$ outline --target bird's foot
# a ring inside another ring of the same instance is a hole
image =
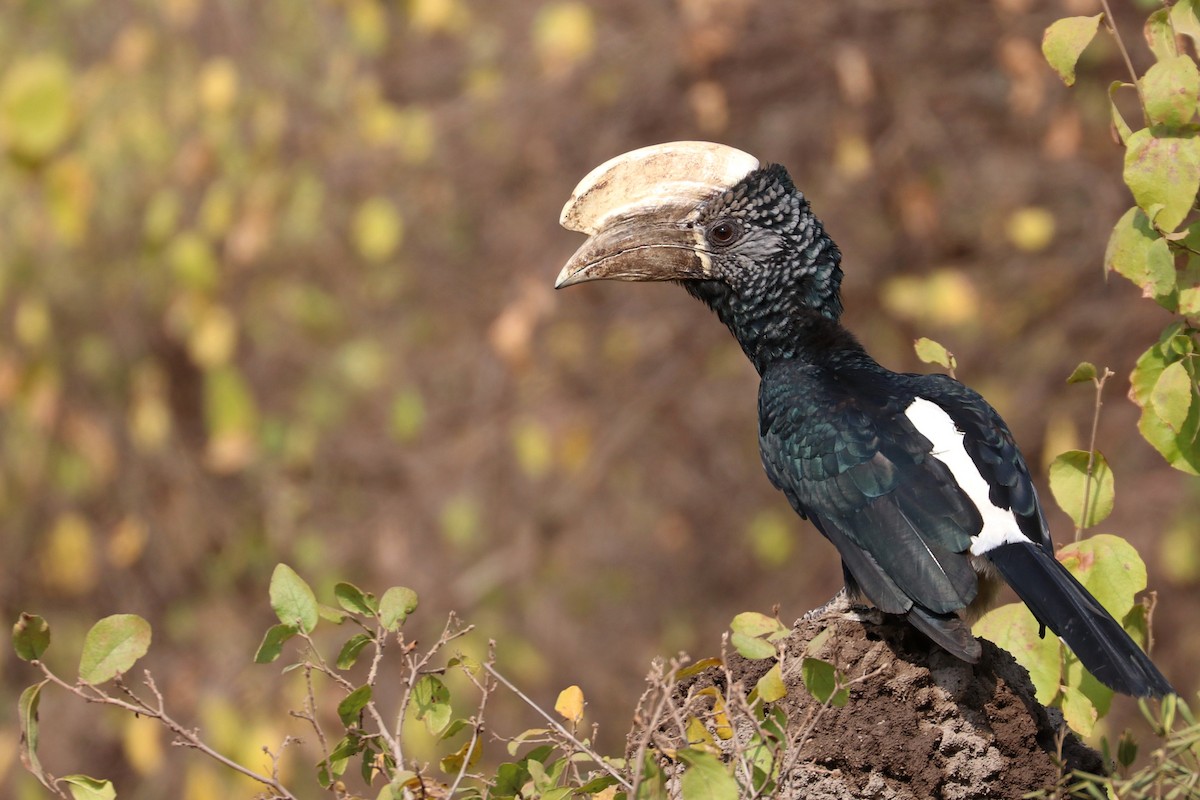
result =
[[[847,590],[843,588],[828,601],[822,605],[805,613],[796,624],[830,614],[835,614],[858,621],[878,624],[882,622],[882,613],[878,609],[853,602]]]

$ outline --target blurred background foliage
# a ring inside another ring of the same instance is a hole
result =
[[[1098,441],[1117,477],[1117,509],[1103,527],[1139,545],[1158,593],[1155,657],[1186,695],[1197,690],[1200,493],[1136,435],[1137,409],[1124,398],[1133,362],[1169,318],[1124,281],[1104,282],[1100,263],[1111,226],[1129,203],[1108,125],[1106,86],[1123,73],[1106,37],[1085,54],[1079,85],[1068,94],[1045,65],[1038,44],[1050,20],[1099,10],[1096,0],[848,0],[837,3],[774,3],[763,0],[258,0],[2,0],[0,19],[0,600],[6,620],[27,609],[50,619],[64,674],[89,623],[114,611],[143,614],[156,629],[148,664],[178,717],[196,719],[213,744],[249,758],[282,738],[299,685],[249,661],[271,617],[264,590],[275,562],[289,561],[330,598],[334,581],[414,587],[431,632],[453,608],[478,626],[478,642],[500,640],[500,665],[547,706],[565,684],[582,685],[606,752],[619,749],[649,658],[681,649],[709,656],[734,613],[779,605],[786,621],[828,598],[841,583],[835,554],[766,483],[756,453],[754,374],[726,332],[674,287],[593,286],[556,296],[551,281],[580,238],[557,228],[557,212],[578,179],[598,162],[631,148],[682,137],[717,139],[787,165],[845,252],[847,323],[888,366],[917,369],[911,340],[928,333],[957,353],[959,377],[983,391],[1008,419],[1033,464],[1087,442],[1092,392],[1063,382],[1081,358],[1114,368]],[[253,790],[197,758],[175,753],[153,725],[45,697],[42,760],[51,770],[110,776],[124,797],[221,797]],[[16,695],[33,675],[10,654],[0,660],[0,794],[43,796],[16,762]],[[1059,542],[1071,537],[1066,515],[1051,511]],[[1118,20],[1137,32],[1143,9],[1126,8]]]

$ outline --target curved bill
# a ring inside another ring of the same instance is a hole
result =
[[[693,223],[698,207],[733,186],[760,165],[757,159],[741,150],[713,143],[684,141],[654,145],[622,154],[593,169],[576,187],[562,211],[559,222],[565,227],[591,236],[569,260],[556,279],[556,289],[592,280],[660,281],[705,278],[711,263]]]

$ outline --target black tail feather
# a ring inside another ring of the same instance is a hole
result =
[[[1176,693],[1167,680],[1118,623],[1057,560],[1033,543],[1013,543],[997,547],[986,554],[1007,582],[1030,609],[1041,624],[1049,628],[1065,642],[1088,670],[1102,683],[1115,691],[1138,697],[1151,696],[1158,697]]]
[[[972,634],[970,626],[955,614],[938,614],[915,604],[904,616],[911,624],[948,652],[965,662],[974,664],[979,662],[982,652],[979,642]]]

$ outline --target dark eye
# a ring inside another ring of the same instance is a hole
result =
[[[708,231],[707,236],[712,243],[718,245],[728,245],[735,241],[740,235],[740,227],[735,223],[728,220],[723,220],[712,226]]]

